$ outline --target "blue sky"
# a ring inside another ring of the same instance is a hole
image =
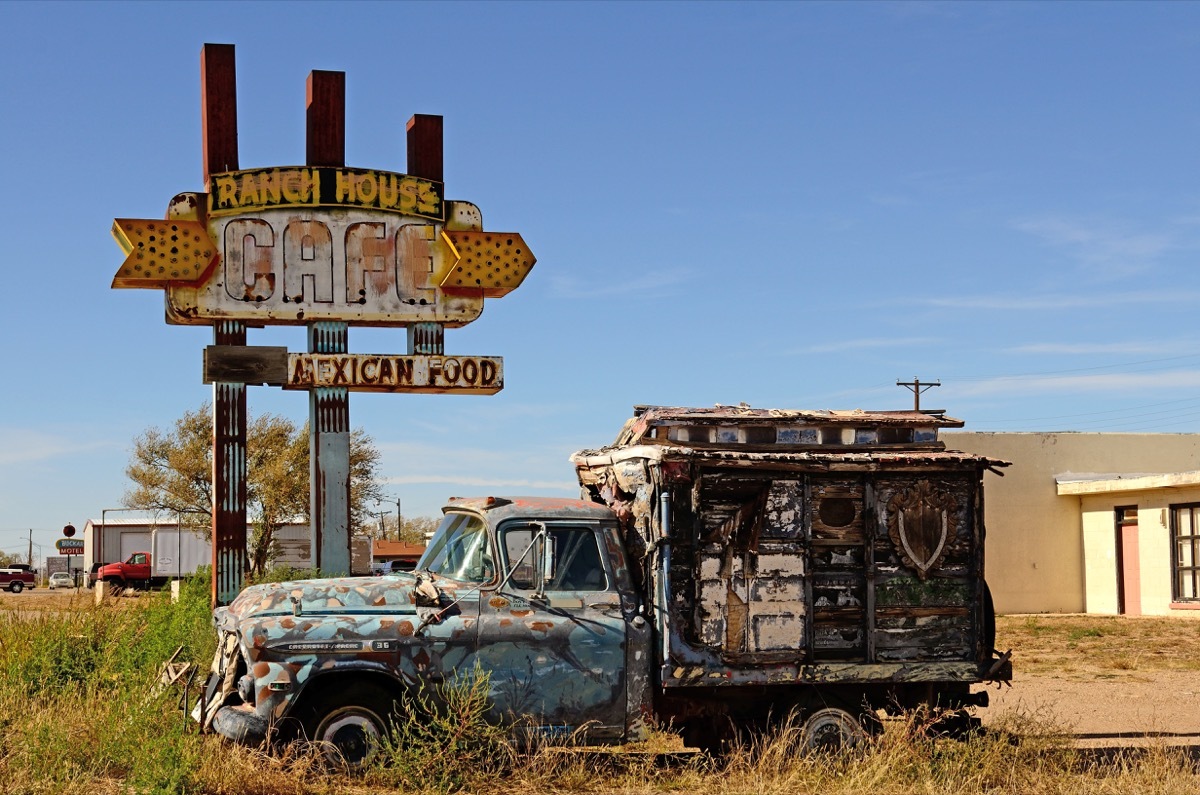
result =
[[[0,3],[0,139],[4,290],[0,292],[4,382],[0,416],[0,550],[23,549],[29,532],[47,554],[61,530],[121,504],[131,440],[149,426],[164,427],[212,394],[201,382],[201,353],[212,331],[164,324],[161,291],[108,289],[122,256],[108,232],[113,217],[157,218],[177,192],[201,190],[199,55],[203,42],[232,43],[237,51],[241,167],[303,163],[305,79],[313,68],[346,72],[348,165],[403,172],[405,122],[414,112],[444,115],[446,196],[478,204],[487,229],[521,232],[539,261],[520,291],[488,303],[480,321],[446,335],[447,353],[504,356],[506,388],[495,397],[352,395],[351,421],[369,432],[383,452],[382,474],[408,514],[434,515],[447,496],[494,493],[575,494],[570,452],[610,442],[635,404],[887,409],[911,405],[897,379],[942,380],[924,399],[979,430],[1200,432],[1200,284],[1200,94],[1200,5],[1177,3],[337,3]],[[261,386],[250,391],[250,410],[306,419],[306,396]],[[350,330],[352,352],[403,353],[404,330]],[[249,343],[305,348],[303,329],[252,330]]]

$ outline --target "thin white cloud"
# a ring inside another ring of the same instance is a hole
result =
[[[939,342],[938,338],[928,337],[913,337],[905,338],[883,337],[852,340],[846,340],[808,346],[804,348],[789,352],[793,354],[814,353],[825,353],[858,350],[880,349],[933,344]]]
[[[1200,292],[1176,290],[1124,292],[1088,295],[1076,294],[1006,295],[967,295],[931,297],[917,301],[928,306],[974,310],[997,310],[1001,311],[1020,310],[1035,311],[1109,307],[1114,306],[1184,304],[1200,301]]]
[[[1175,245],[1168,235],[1156,233],[1122,232],[1110,224],[1090,225],[1057,217],[1020,220],[1013,224],[1015,228],[1039,238],[1051,245],[1065,250],[1080,261],[1088,265],[1093,275],[1099,270],[1106,276],[1122,276],[1142,271]]]
[[[554,297],[566,298],[609,297],[648,293],[685,282],[689,273],[684,267],[675,269],[656,270],[631,279],[608,279],[599,283],[558,274],[551,278],[551,290]]]
[[[1187,343],[1189,347],[1185,348],[1183,343],[1173,342],[1124,342],[1102,343],[1070,343],[1049,342],[1027,344],[1006,349],[1005,353],[1063,355],[1122,354],[1162,354],[1173,353],[1183,350],[1195,350],[1195,343]]]
[[[91,441],[82,443],[78,440],[33,430],[16,428],[0,428],[0,466],[13,466],[77,455],[82,453],[113,447],[108,443]]]
[[[1018,394],[1024,396],[1048,393],[1086,393],[1143,392],[1155,390],[1200,388],[1200,370],[1176,370],[1163,372],[1020,377],[1001,377],[973,383],[945,384],[945,396],[968,397]]]

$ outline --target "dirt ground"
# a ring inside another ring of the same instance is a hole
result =
[[[1184,618],[1064,615],[1008,616],[998,619],[997,646],[1013,650],[1014,677],[1011,687],[990,688],[991,706],[980,712],[986,725],[1001,723],[1006,713],[1020,713],[1064,728],[1081,747],[1116,748],[1151,745],[1188,746],[1200,754],[1200,621]]]
[[[1060,725],[1072,735],[1080,747],[1122,747],[1162,744],[1200,746],[1200,679],[1194,672],[1156,671],[1132,678],[1087,681],[1036,675],[1016,674],[1011,687],[990,690],[991,706],[980,712],[986,726],[1002,721],[1006,712],[1016,711]]]

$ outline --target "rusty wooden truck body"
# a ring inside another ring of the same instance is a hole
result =
[[[787,411],[726,407],[703,409],[640,407],[612,446],[572,456],[586,498],[608,505],[618,517],[656,633],[652,712],[684,728],[686,740],[711,747],[730,729],[757,724],[792,711],[820,716],[808,730],[811,739],[845,730],[847,714],[869,725],[872,711],[930,704],[953,710],[986,703],[986,692],[971,693],[972,684],[1011,679],[1009,659],[994,650],[994,614],[984,578],[983,472],[1007,463],[944,449],[937,430],[963,424],[940,413]]]

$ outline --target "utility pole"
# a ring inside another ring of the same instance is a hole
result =
[[[403,532],[403,518],[401,507],[401,499],[398,495],[396,499],[397,511],[397,529],[396,540],[400,542]]]
[[[913,381],[909,382],[896,381],[897,386],[901,386],[907,388],[913,393],[914,399],[914,411],[920,412],[920,395],[926,391],[934,387],[940,386],[940,380],[932,382],[921,382],[918,378],[914,377]]]
[[[32,529],[29,529],[29,542],[27,556],[27,563],[31,570],[33,561],[32,556],[32,551],[33,547],[32,542]]]

